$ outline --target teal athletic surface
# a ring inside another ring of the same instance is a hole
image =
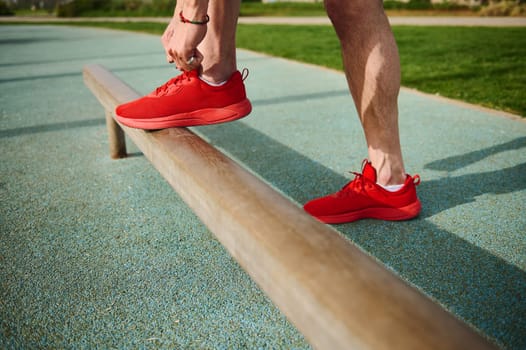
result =
[[[84,63],[101,63],[141,93],[147,93],[178,73],[165,60],[158,36],[97,29],[51,26],[16,26],[0,25],[0,227],[0,290],[1,348],[108,348],[223,349],[229,348],[292,349],[310,348],[302,336],[269,301],[130,141],[131,158],[115,161],[109,158],[103,109],[83,83],[81,72]],[[526,122],[503,117],[490,111],[457,104],[403,89],[400,95],[401,138],[408,173],[421,175],[422,183],[417,189],[424,208],[418,219],[405,222],[362,221],[335,227],[346,237],[410,283],[504,348],[526,349]],[[238,68],[248,68],[247,91],[255,109],[248,118],[227,124],[194,128],[200,135],[258,175],[298,204],[341,188],[359,168],[366,152],[365,142],[343,73],[241,50],[238,54]]]

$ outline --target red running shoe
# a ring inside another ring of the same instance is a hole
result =
[[[216,87],[208,84],[199,78],[197,70],[185,72],[170,80],[149,94],[141,98],[121,105],[116,108],[116,117],[119,122],[130,127],[150,130],[177,127],[184,127],[222,123],[242,118],[251,112],[251,103],[247,98],[242,76],[239,71],[234,72],[225,84]]]
[[[395,192],[389,192],[376,183],[377,177],[376,171],[368,160],[364,160],[362,174],[354,173],[356,177],[339,191],[330,195],[310,201],[304,206],[304,210],[322,222],[330,224],[337,224],[351,222],[361,219],[370,218],[385,220],[405,220],[417,217],[422,207],[416,193],[416,187],[420,182],[420,177],[407,175],[403,188]]]

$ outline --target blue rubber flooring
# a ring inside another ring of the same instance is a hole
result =
[[[299,349],[310,348],[301,335],[271,303],[132,144],[127,144],[132,157],[116,161],[109,159],[103,109],[83,84],[81,69],[85,63],[101,63],[141,93],[147,93],[177,73],[165,62],[159,39],[155,36],[97,29],[50,26],[0,26],[0,228],[0,348],[30,348]],[[526,349],[526,150],[526,122],[502,117],[492,112],[451,103],[403,89],[400,96],[401,134],[408,173],[419,173],[423,180],[418,189],[424,208],[419,219],[395,223],[367,220],[336,227],[342,234],[460,318],[505,349]],[[228,124],[195,128],[196,132],[263,178],[297,204],[337,190],[351,178],[349,171],[358,171],[367,147],[342,73],[240,50],[237,64],[250,70],[246,85],[255,110],[248,118]]]

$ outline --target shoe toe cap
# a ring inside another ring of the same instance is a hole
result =
[[[329,207],[323,198],[317,198],[306,203],[303,207],[306,212],[311,215],[316,217],[317,216],[325,214]]]
[[[134,117],[133,110],[133,105],[130,101],[129,103],[125,103],[120,105],[116,107],[115,112],[117,116],[128,118]]]

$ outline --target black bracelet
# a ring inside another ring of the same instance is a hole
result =
[[[202,21],[190,20],[186,18],[183,16],[183,12],[182,11],[179,13],[180,21],[184,23],[188,23],[198,25],[203,25],[207,24],[210,20],[209,16],[207,15],[205,15]]]

